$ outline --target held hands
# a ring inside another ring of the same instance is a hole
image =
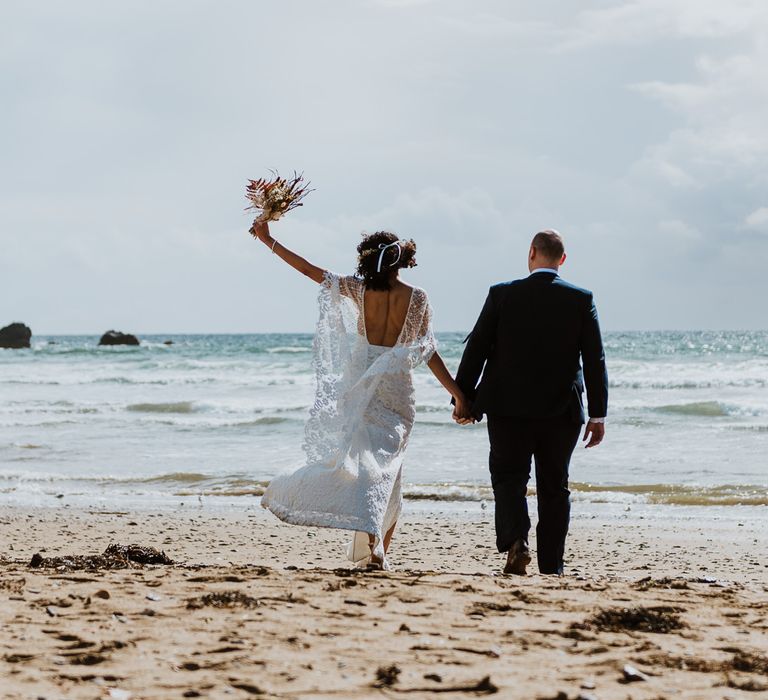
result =
[[[589,440],[589,441],[585,446],[585,448],[597,447],[603,440],[605,433],[605,427],[604,423],[601,423],[589,421],[587,422],[582,442]]]
[[[455,405],[452,416],[455,422],[461,425],[473,424],[476,422],[474,417],[472,416],[470,406],[465,396],[462,394],[455,398]]]

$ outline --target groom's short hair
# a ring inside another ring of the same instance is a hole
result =
[[[560,261],[565,252],[563,240],[559,232],[553,229],[546,229],[535,234],[531,244],[539,253],[547,259],[554,261]]]

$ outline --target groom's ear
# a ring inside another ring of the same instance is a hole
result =
[[[559,266],[561,266],[565,263],[567,256],[566,252],[565,254],[564,252],[561,259],[560,258]]]

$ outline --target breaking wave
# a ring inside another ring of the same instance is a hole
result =
[[[188,414],[200,410],[192,401],[183,401],[181,402],[155,403],[140,403],[128,405],[125,409],[133,412],[152,413],[177,413]]]
[[[133,495],[161,492],[175,496],[227,497],[262,496],[269,480],[251,478],[246,474],[215,475],[198,472],[171,472],[155,476],[141,477],[113,477],[75,476],[67,478],[31,473],[7,473],[0,478],[0,486],[36,483],[55,485],[57,490],[65,491],[89,484]],[[604,503],[640,503],[679,506],[768,506],[768,487],[755,485],[686,485],[662,483],[650,484],[601,484],[581,482],[571,482],[570,487],[573,500],[581,502]],[[404,500],[434,502],[493,502],[493,493],[490,485],[465,482],[437,482],[424,484],[406,483],[403,488]],[[536,493],[535,486],[528,489],[528,495],[534,497]]]
[[[724,404],[716,401],[703,401],[698,402],[665,405],[654,408],[655,412],[688,416],[717,417],[724,417],[732,414],[736,410]]]

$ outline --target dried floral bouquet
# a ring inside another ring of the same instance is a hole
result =
[[[246,197],[250,203],[246,210],[252,210],[258,212],[257,220],[262,222],[275,221],[282,217],[285,213],[303,205],[302,200],[313,190],[309,188],[310,183],[304,181],[303,173],[294,172],[292,178],[282,178],[277,171],[272,171],[273,179],[266,179],[250,180],[246,187]]]

